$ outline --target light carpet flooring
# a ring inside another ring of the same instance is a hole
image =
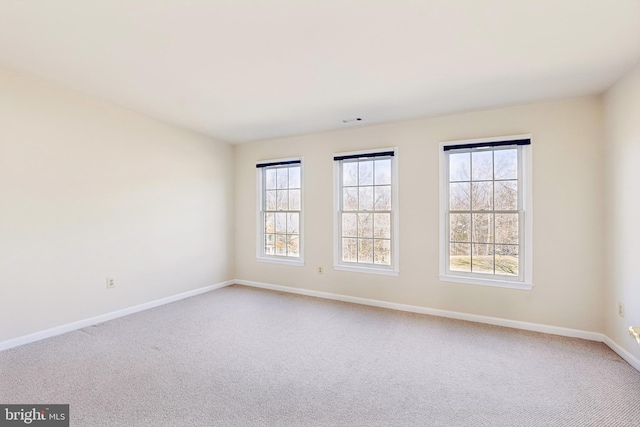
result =
[[[0,353],[0,403],[70,403],[71,425],[81,427],[106,426],[432,426],[509,427],[590,426],[640,426],[640,373],[601,343],[306,297],[233,285],[226,288]]]

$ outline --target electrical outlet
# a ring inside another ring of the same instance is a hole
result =
[[[106,288],[109,289],[115,288],[115,279],[111,278],[107,278],[106,281]]]
[[[618,314],[620,317],[624,317],[624,304],[620,301],[618,301]]]
[[[317,269],[318,274],[322,275],[323,273],[323,267],[321,266],[320,265]]]

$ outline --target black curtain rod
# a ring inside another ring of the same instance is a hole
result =
[[[284,165],[301,164],[301,160],[292,160],[290,161],[273,162],[267,163],[260,163],[256,164],[256,168],[262,168],[274,166]]]
[[[338,161],[350,159],[364,158],[383,157],[394,157],[394,151],[385,151],[387,152],[365,153],[348,155],[338,156],[334,156],[334,161]]]
[[[487,147],[494,147],[514,145],[531,145],[531,139],[521,139],[519,140],[498,141],[488,142],[470,143],[466,144],[448,145],[444,146],[442,150],[447,151],[461,149],[465,149]]]

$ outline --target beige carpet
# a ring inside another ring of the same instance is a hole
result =
[[[190,426],[532,426],[640,426],[640,373],[601,343],[573,339],[255,289],[236,285],[161,307],[0,353],[0,403],[70,403],[71,425],[81,427]]]

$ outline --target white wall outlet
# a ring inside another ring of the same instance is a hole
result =
[[[318,274],[322,275],[324,271],[322,266],[319,266],[317,269]]]
[[[115,288],[115,279],[113,278],[107,278],[106,281],[106,288],[109,289]]]
[[[620,317],[624,317],[624,304],[620,301],[618,301],[618,314]]]

